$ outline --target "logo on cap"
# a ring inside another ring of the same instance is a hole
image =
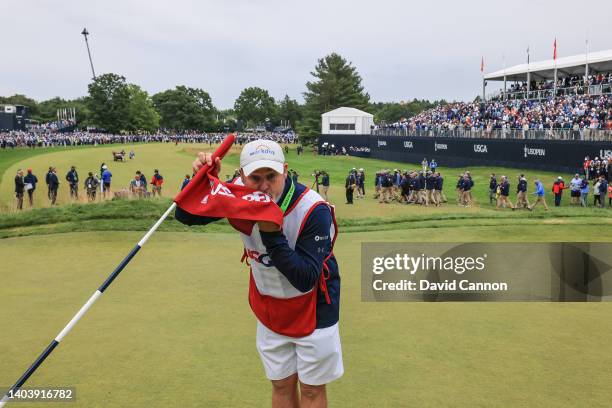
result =
[[[253,156],[257,154],[270,154],[274,156],[276,154],[275,153],[269,146],[265,145],[258,145],[255,149],[255,150],[249,153],[249,156]]]

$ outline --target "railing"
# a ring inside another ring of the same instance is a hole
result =
[[[372,134],[376,136],[394,136],[429,137],[472,138],[497,139],[538,140],[562,140],[585,141],[608,141],[612,142],[612,130],[605,129],[591,129],[587,128],[579,130],[567,129],[530,129],[526,130],[518,129],[441,129],[434,128],[428,129],[388,128],[372,130]]]
[[[612,83],[603,83],[605,84],[589,85],[581,85],[559,88],[556,89],[556,95],[554,89],[531,90],[528,92],[525,90],[513,91],[509,91],[504,94],[501,90],[491,94],[487,95],[487,100],[521,100],[525,99],[536,100],[546,100],[556,96],[556,97],[560,97],[574,95],[603,95],[612,94]]]

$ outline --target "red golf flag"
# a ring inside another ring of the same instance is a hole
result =
[[[483,72],[484,72],[484,58],[482,55],[481,60],[480,71]]]
[[[232,226],[245,234],[250,234],[255,221],[270,221],[282,227],[283,221],[283,215],[280,208],[269,195],[240,185],[222,182],[214,175],[209,170],[199,183],[191,188],[189,194],[178,197],[175,201],[180,208],[189,213],[201,216],[227,218]]]
[[[179,194],[174,199],[178,207],[191,214],[203,216],[227,218],[232,226],[243,233],[250,234],[255,221],[270,221],[282,227],[283,221],[283,215],[281,210],[267,194],[242,186],[222,182],[217,178],[217,174],[212,174],[208,165],[204,165]],[[234,134],[229,134],[222,143],[212,155],[213,161],[218,157],[222,159],[229,150],[234,142],[235,138]]]
[[[553,55],[553,59],[556,60],[557,58],[557,42],[555,37],[554,44]]]

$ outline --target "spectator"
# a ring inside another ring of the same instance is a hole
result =
[[[24,179],[25,187],[26,192],[27,190],[30,208],[34,207],[33,206],[33,194],[36,188],[38,181],[37,177],[32,173],[32,169],[30,168],[28,169],[27,170],[27,174]]]
[[[329,202],[328,196],[328,192],[330,184],[329,175],[326,171],[322,171],[322,179],[321,183],[322,189],[322,196],[325,200]]]
[[[131,180],[130,185],[130,191],[131,193],[139,198],[143,198],[145,195],[145,191],[144,184],[141,178],[141,174],[135,174],[135,178]]]
[[[599,198],[600,202],[599,203],[600,208],[605,208],[605,201],[606,195],[608,192],[608,182],[604,176],[605,175],[601,175],[600,177],[599,186],[599,194],[600,192]]]
[[[25,186],[24,179],[23,171],[19,168],[18,170],[15,177],[15,194],[17,201],[17,207],[18,211],[23,209],[24,186]]]
[[[489,191],[489,196],[490,204],[492,204],[497,201],[496,195],[498,183],[497,184],[497,179],[494,173],[493,172],[490,176]]]
[[[539,204],[543,204],[546,211],[549,209],[546,203],[545,198],[545,190],[543,185],[539,179],[535,179],[534,183],[535,185],[536,191],[532,194],[535,194],[537,198],[533,205],[527,208],[532,211],[534,207]]]
[[[357,174],[357,186],[360,198],[365,198],[365,172],[363,168],[360,168]]]
[[[510,193],[510,185],[507,179],[507,177],[502,175],[501,178],[501,182],[498,187],[499,191],[499,199],[497,203],[497,208],[509,206],[514,212],[515,209],[514,205],[511,202],[508,197]]]
[[[186,187],[190,180],[190,178],[189,174],[186,174],[184,179],[181,185],[181,191]]]
[[[111,188],[112,174],[106,165],[102,165],[102,173],[101,173],[103,192],[103,198],[106,198],[107,194],[111,194]]]
[[[571,204],[575,204],[575,205],[579,204],[580,196],[581,198],[582,180],[577,172],[574,177],[570,182]]]
[[[558,207],[560,206],[562,198],[563,190],[569,188],[567,187],[566,187],[561,176],[559,176],[555,182],[553,184],[552,191],[555,197],[555,206]]]
[[[139,170],[138,171],[137,169],[136,174],[139,175],[141,181],[144,187],[144,191],[146,192],[148,190],[147,185],[148,187],[148,183],[146,178],[144,174]]]
[[[48,185],[49,193],[49,198],[51,202],[51,206],[56,204],[57,194],[59,186],[59,180],[56,173],[56,168],[50,166],[49,172],[46,177],[46,181]]]
[[[346,201],[347,199],[346,204],[353,204],[353,192],[356,186],[356,180],[353,171],[350,171],[345,181]]]
[[[585,178],[581,181],[580,199],[580,203],[582,207],[586,207],[589,205],[588,204],[589,183],[585,176]]]
[[[71,166],[71,167],[70,171],[66,174],[66,177],[65,177],[69,184],[70,190],[70,197],[76,200],[78,200],[78,183],[79,179],[77,171],[75,166]]]
[[[522,173],[518,178],[517,189],[517,201],[516,208],[525,208],[529,210],[530,206],[527,194],[527,180]]]
[[[159,173],[158,169],[155,169],[152,178],[151,182],[152,186],[152,195],[155,196],[156,192],[161,198],[161,193],[162,185],[164,181],[163,177]]]

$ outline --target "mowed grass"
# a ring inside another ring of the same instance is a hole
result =
[[[331,175],[330,197],[336,208],[340,231],[335,250],[342,277],[341,324],[346,375],[329,386],[330,406],[351,407],[608,407],[612,398],[612,334],[609,303],[361,303],[360,270],[361,242],[516,242],[611,241],[612,235],[610,209],[569,208],[567,195],[561,208],[529,212],[494,211],[488,204],[488,173],[516,175],[519,169],[474,168],[476,207],[465,208],[454,205],[454,181],[459,169],[440,168],[446,178],[445,191],[451,202],[439,209],[379,203],[371,197],[374,172],[381,168],[411,169],[419,166],[347,157],[314,157],[311,152],[297,158],[293,149],[288,156],[289,165],[300,173],[300,181],[311,187],[313,169],[326,169]],[[255,346],[255,322],[247,302],[248,270],[239,261],[243,249],[238,237],[225,222],[190,229],[169,218],[104,295],[28,382],[32,386],[76,386],[79,407],[155,407],[159,406],[252,407],[269,406],[270,384],[265,378]],[[170,203],[197,150],[212,150],[206,145],[135,144],[136,160],[114,164],[109,158],[116,146],[54,151],[31,157],[0,157],[5,169],[0,188],[0,254],[0,318],[5,323],[0,331],[0,386],[10,386],[45,348]],[[102,160],[112,167],[114,188],[125,187],[138,168],[150,178],[153,168],[159,168],[166,180],[163,199],[70,205],[64,174],[73,163],[83,178],[88,170],[97,171]],[[41,181],[35,209],[17,213],[11,210],[14,171],[32,166]],[[349,206],[344,204],[344,177],[351,167],[366,168],[368,198]],[[48,208],[44,176],[49,165],[58,166],[60,179],[60,207]],[[231,174],[238,165],[238,146],[224,160],[221,175]],[[542,177],[548,190],[557,174],[526,171],[527,178]]]
[[[509,176],[511,181],[511,200],[515,202],[516,176],[524,172],[529,181],[529,192],[534,192],[533,181],[537,176],[543,181],[547,191],[547,202],[552,208],[553,198],[550,189],[558,173],[491,167],[470,168],[475,184],[473,192],[476,205],[471,208],[458,208],[456,204],[455,184],[459,173],[467,169],[447,168],[442,161],[440,170],[445,178],[444,191],[450,202],[441,208],[399,205],[399,204],[380,205],[372,198],[374,190],[374,173],[380,169],[419,169],[420,165],[341,156],[315,156],[310,152],[297,156],[293,145],[286,159],[290,168],[297,170],[300,175],[299,181],[312,188],[314,179],[311,175],[315,169],[326,170],[331,174],[330,201],[338,206],[338,217],[350,219],[369,217],[396,217],[408,214],[428,215],[477,213],[482,214],[494,211],[488,200],[488,185],[490,172]],[[177,192],[185,175],[191,173],[191,163],[198,151],[211,151],[215,148],[207,145],[153,143],[117,146],[102,146],[64,151],[52,151],[17,161],[13,160],[11,165],[7,165],[0,184],[0,212],[15,212],[14,178],[17,168],[32,168],[40,182],[35,195],[35,208],[49,207],[44,179],[49,166],[56,166],[61,184],[57,202],[61,205],[70,203],[69,187],[65,177],[71,165],[75,165],[82,180],[79,187],[82,203],[86,201],[83,184],[89,170],[98,173],[102,161],[108,165],[113,175],[112,189],[127,188],[136,171],[141,170],[150,182],[154,169],[158,168],[165,179],[163,195],[171,199]],[[352,167],[366,169],[366,200],[357,200],[354,206],[345,205],[344,179]],[[223,162],[220,177],[231,176],[238,166],[240,147],[235,145]],[[112,151],[123,149],[127,152],[134,148],[136,159],[124,163],[112,161]],[[569,194],[565,194],[562,205],[569,207]],[[563,174],[567,183],[573,175]],[[567,208],[559,208],[556,213],[561,213]],[[0,152],[8,155],[15,154],[11,152]],[[535,211],[543,211],[541,207]]]
[[[508,226],[503,234],[474,226],[448,228],[374,232],[340,235],[335,250],[342,274],[341,332],[346,375],[329,386],[330,406],[350,407],[608,407],[612,398],[612,332],[609,325],[612,303],[368,303],[360,301],[360,245],[362,241],[482,241],[485,234],[489,241],[550,241],[557,236],[541,226],[529,228]],[[157,233],[29,381],[30,386],[72,386],[77,388],[77,407],[161,407],[165,406],[240,407],[269,407],[270,385],[265,378],[255,347],[255,322],[247,302],[248,270],[239,260],[242,248],[236,233]],[[141,236],[133,232],[59,234],[5,239],[1,241],[0,318],[4,324],[0,337],[0,384],[10,386],[81,306]],[[576,240],[592,227],[560,225],[555,233]]]

